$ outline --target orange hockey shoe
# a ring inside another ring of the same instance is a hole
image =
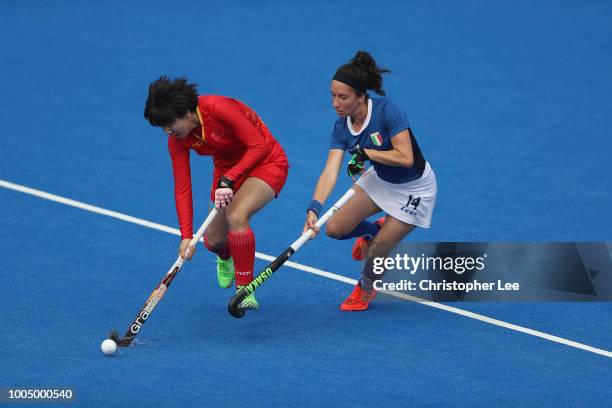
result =
[[[343,311],[363,311],[368,309],[370,303],[376,296],[378,292],[374,289],[369,290],[363,289],[358,282],[353,291],[344,301],[339,308]]]

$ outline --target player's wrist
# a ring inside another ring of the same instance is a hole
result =
[[[217,184],[217,188],[228,188],[232,190],[233,192],[234,186],[234,181],[225,176],[221,176]]]
[[[308,213],[310,211],[314,212],[317,218],[322,210],[322,203],[321,203],[317,200],[313,199],[309,204],[307,208],[306,213]]]
[[[352,154],[352,159],[356,161],[361,161],[370,160],[369,156],[368,155],[365,151],[360,145],[355,145],[351,150],[350,148],[349,153]]]

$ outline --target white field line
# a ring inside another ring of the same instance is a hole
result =
[[[542,332],[499,320],[458,308],[435,302],[425,300],[417,297],[394,291],[383,291],[382,293],[402,299],[415,302],[427,306],[508,329],[527,334],[561,344],[597,354],[607,357],[612,359],[612,352]],[[0,186],[9,189],[95,213],[175,235],[181,236],[179,229],[174,228],[92,205],[6,181],[0,179]],[[347,277],[318,269],[291,261],[287,261],[284,265],[289,267],[330,279],[353,285],[358,281]],[[256,257],[266,261],[274,261],[274,257],[256,251]]]

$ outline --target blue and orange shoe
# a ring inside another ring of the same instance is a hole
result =
[[[378,293],[375,289],[367,290],[361,287],[361,286],[358,282],[353,291],[344,301],[339,308],[343,311],[363,311],[368,309],[370,302],[372,302]]]
[[[358,237],[355,242],[352,248],[352,258],[357,261],[360,261],[365,259],[367,255],[368,245],[372,238],[362,237]],[[385,220],[385,217],[382,217],[377,220],[373,222],[381,228]]]

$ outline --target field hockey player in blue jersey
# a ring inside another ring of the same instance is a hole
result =
[[[416,227],[429,228],[436,200],[437,188],[434,171],[424,157],[413,133],[407,117],[399,107],[385,96],[382,86],[382,75],[391,71],[379,67],[371,55],[364,51],[359,51],[350,62],[338,68],[331,83],[332,104],[339,117],[333,128],[327,161],[316,186],[313,198],[307,209],[307,215],[304,229],[311,228],[317,232],[316,221],[325,201],[331,193],[336,183],[345,152],[350,154],[346,172],[354,179],[360,176],[354,187],[356,193],[328,222],[326,232],[329,237],[342,240],[356,238],[352,252],[353,259],[365,260],[360,279],[352,292],[340,306],[343,311],[365,311],[376,295],[374,281],[383,277],[373,273],[372,260],[377,257],[384,257]],[[385,216],[372,223],[366,219],[383,211]],[[372,97],[367,90],[371,90],[382,97]],[[372,165],[365,171],[368,160]]]

